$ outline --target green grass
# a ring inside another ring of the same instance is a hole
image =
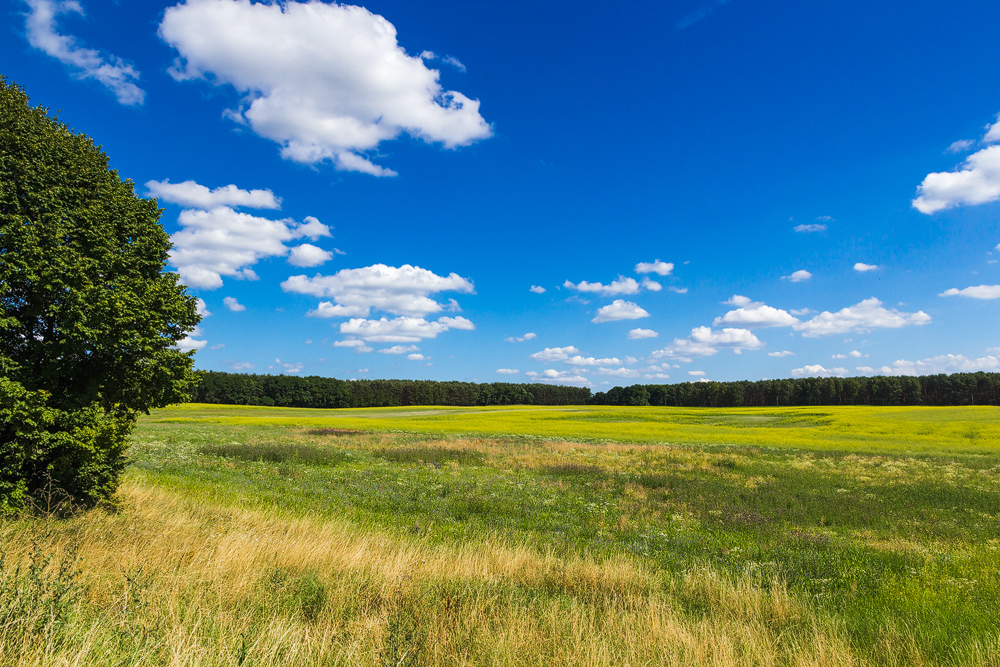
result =
[[[253,511],[289,521],[345,522],[360,534],[378,533],[438,549],[486,549],[489,543],[523,547],[565,563],[581,558],[598,564],[626,560],[658,582],[654,587],[691,623],[712,623],[730,613],[710,587],[689,584],[706,570],[734,583],[752,581],[759,590],[786,589],[820,626],[827,623],[844,637],[843,664],[1000,664],[1000,410],[993,408],[812,408],[717,410],[638,408],[389,409],[328,411],[188,405],[158,411],[142,420],[134,438],[128,484],[173,494],[213,515]],[[329,590],[340,589],[316,571],[272,566],[257,587],[280,608],[312,623],[330,612]],[[530,606],[550,597],[561,605],[596,604],[587,590],[543,583],[511,595]],[[411,612],[382,619],[403,634],[424,632],[417,621],[431,611],[413,601]],[[463,579],[435,582],[434,605],[443,605]],[[434,664],[462,664],[430,658],[426,636],[419,654]],[[787,630],[801,641],[808,623]],[[777,665],[796,661],[794,648]],[[390,642],[379,650],[404,652]]]

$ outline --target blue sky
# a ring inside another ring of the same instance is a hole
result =
[[[0,71],[72,127],[93,137],[140,194],[158,197],[175,244],[172,263],[210,314],[186,342],[199,368],[267,373],[585,384],[599,390],[618,384],[820,376],[1000,370],[1000,80],[993,73],[1000,56],[1000,2],[677,2],[569,3],[369,2],[363,6],[211,0],[129,3],[58,0],[3,0],[9,27],[0,43]]]

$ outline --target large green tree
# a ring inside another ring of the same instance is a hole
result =
[[[85,135],[75,133],[41,107],[31,107],[24,90],[0,77],[0,514],[24,507],[33,495],[54,490],[79,505],[90,506],[112,495],[124,464],[126,440],[138,413],[184,399],[196,380],[191,353],[182,353],[174,346],[199,322],[195,301],[165,268],[171,241],[159,222],[161,211],[154,200],[137,197],[132,184],[109,167],[107,156]]]

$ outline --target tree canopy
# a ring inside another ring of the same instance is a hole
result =
[[[182,353],[174,347],[199,321],[195,300],[177,280],[176,274],[165,271],[171,241],[159,222],[161,211],[154,200],[137,197],[132,181],[121,179],[103,152],[87,136],[73,132],[41,107],[32,107],[24,90],[0,77],[0,379],[0,512],[22,505],[43,484],[57,487],[79,504],[93,504],[112,493],[124,461],[125,439],[138,413],[183,399],[196,383],[191,353]]]

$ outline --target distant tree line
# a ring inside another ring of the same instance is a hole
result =
[[[388,407],[418,405],[466,406],[507,405],[586,405],[592,396],[589,388],[542,384],[445,382],[418,380],[346,380],[315,376],[238,374],[208,371],[204,373],[201,382],[191,395],[191,402],[287,407],[328,408]]]
[[[420,405],[469,406],[512,405],[604,405],[706,407],[844,405],[900,406],[907,405],[1000,405],[1000,373],[964,373],[948,375],[788,379],[726,382],[697,382],[666,385],[634,385],[591,394],[590,388],[543,384],[444,382],[420,380],[346,380],[316,376],[266,375],[239,374],[210,371],[203,373],[201,382],[190,398],[194,402],[268,406],[320,408],[385,407]]]
[[[647,405],[693,407],[741,407],[833,405],[863,405],[886,406],[922,405],[937,406],[974,405],[1000,405],[1000,373],[978,372],[921,376],[886,376],[831,378],[811,378],[724,382],[693,382],[669,385],[637,385],[613,388],[593,395],[589,403],[601,405]]]

